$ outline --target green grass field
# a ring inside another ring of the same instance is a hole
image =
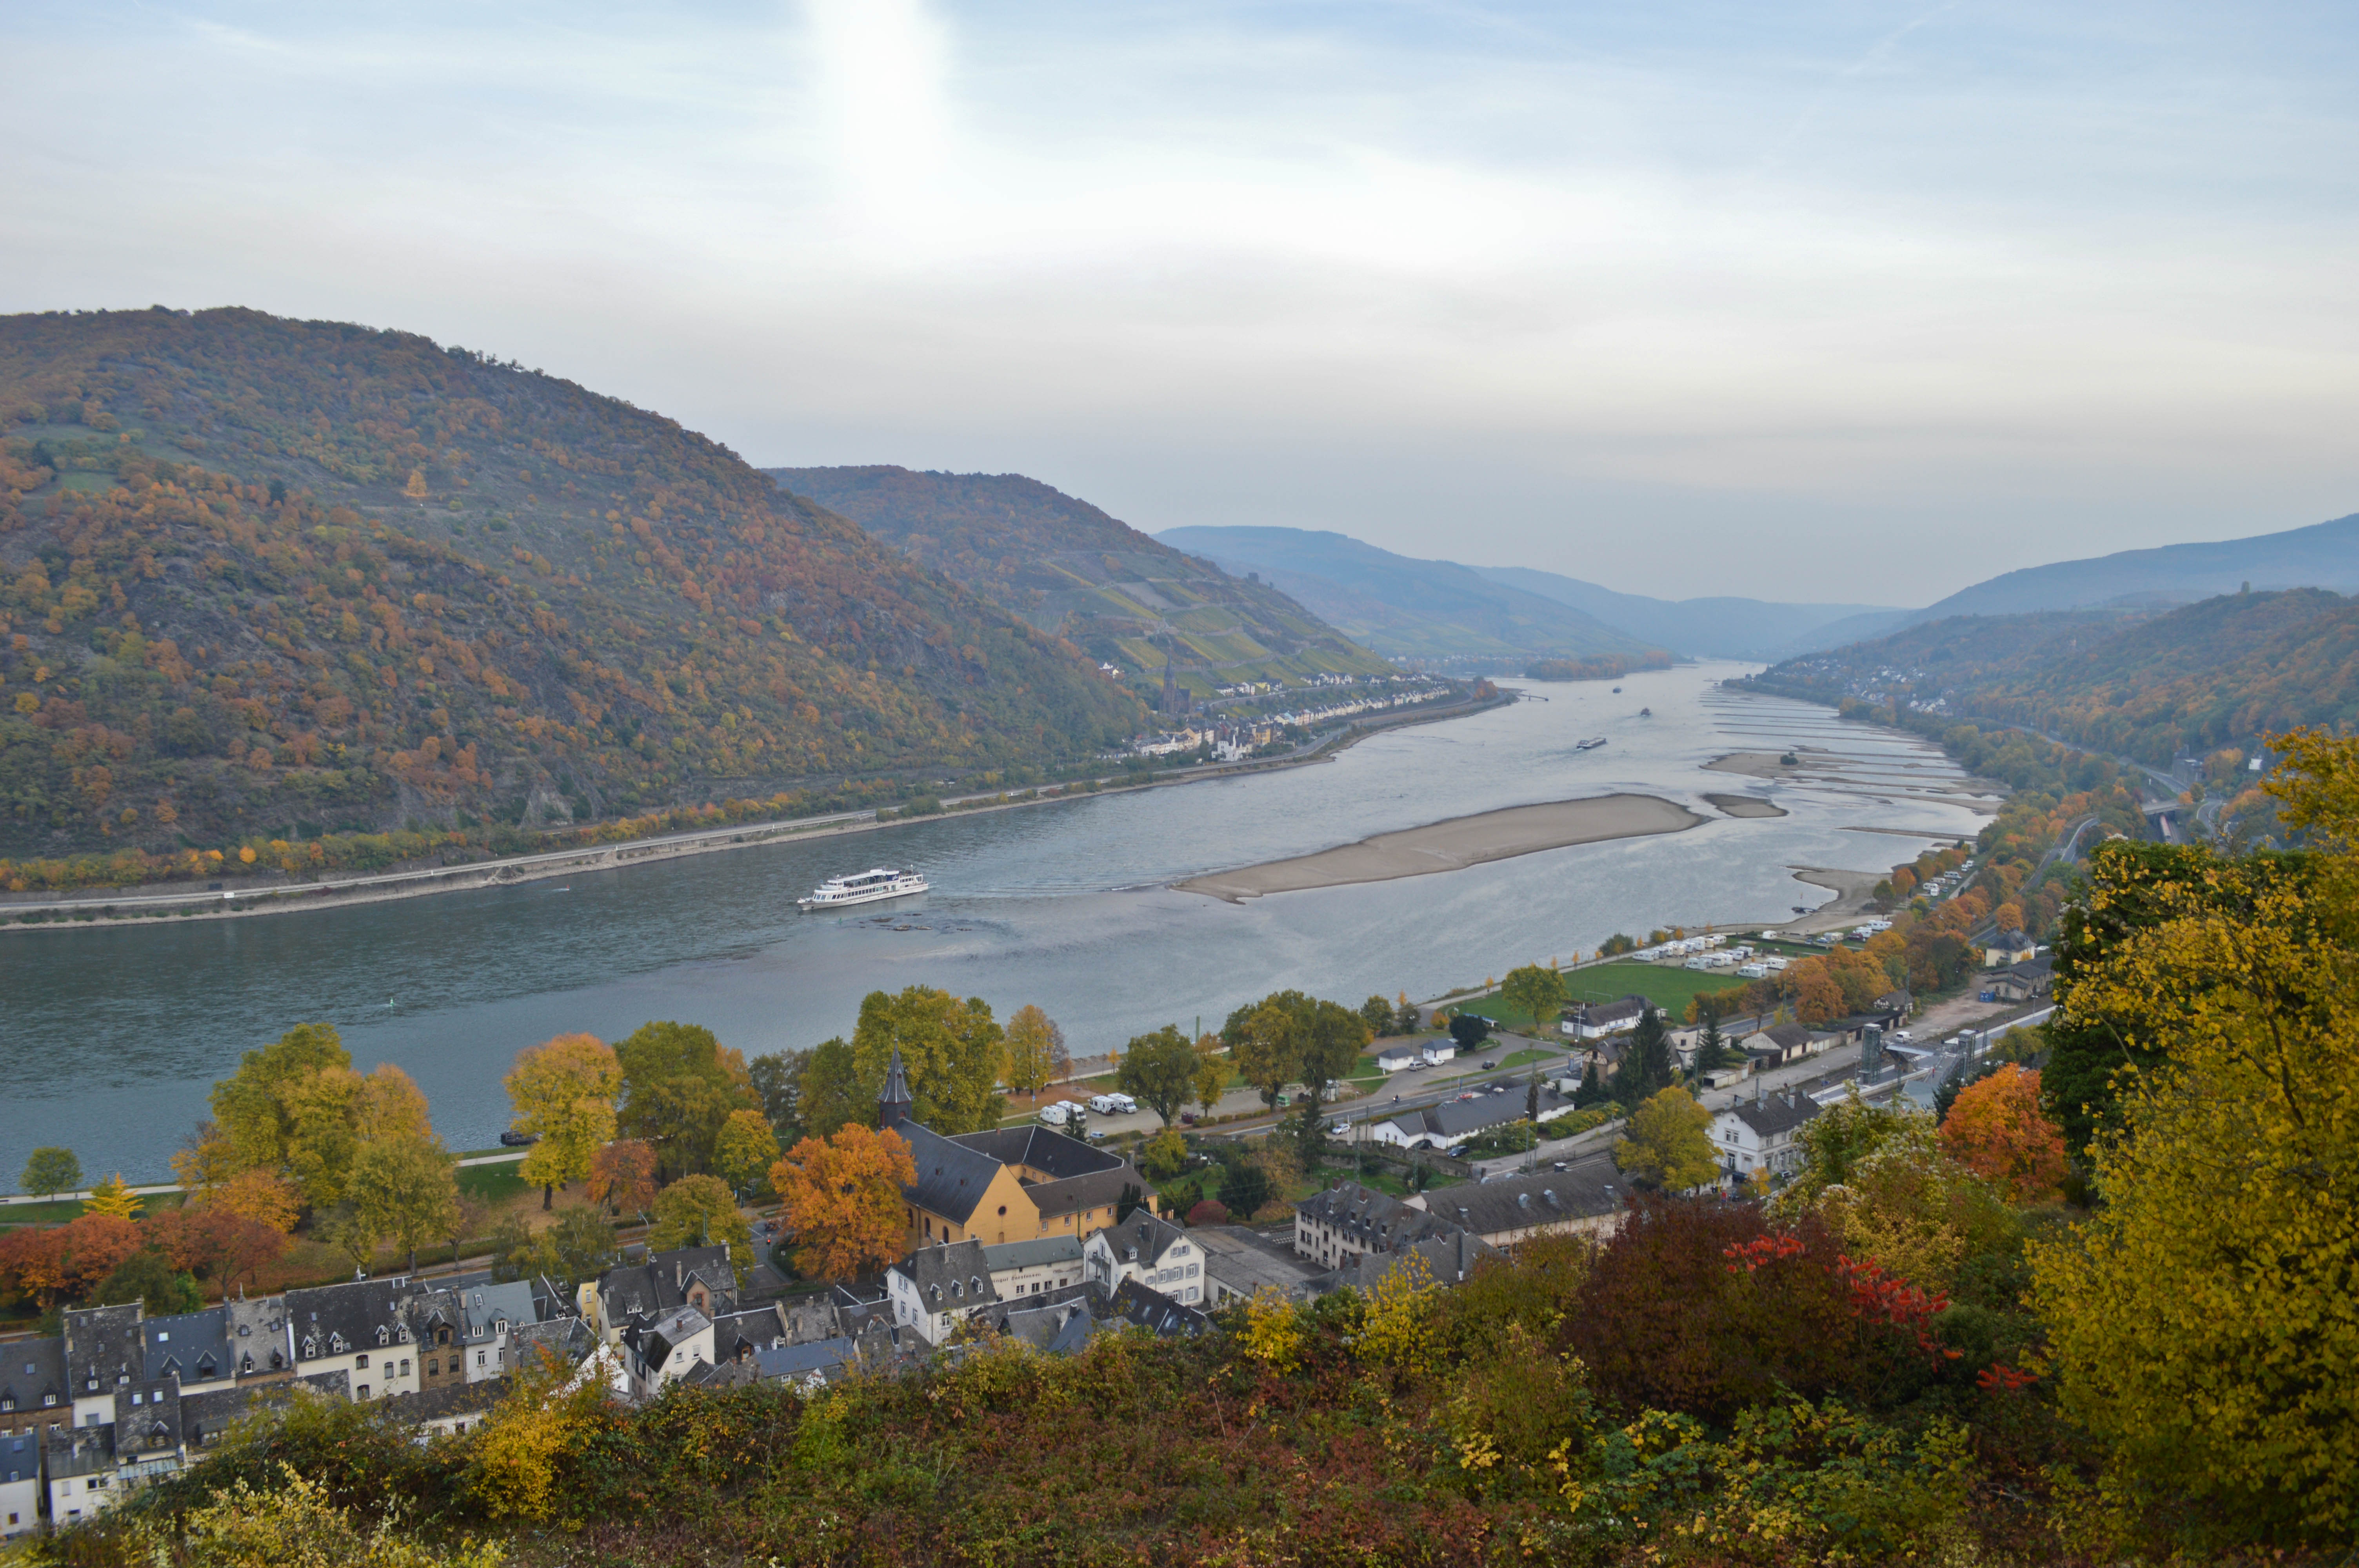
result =
[[[1634,961],[1617,961],[1574,972],[1567,977],[1567,990],[1579,1001],[1609,1001],[1625,995],[1645,996],[1677,1020],[1683,1019],[1690,1001],[1700,993],[1729,989],[1745,983],[1732,968],[1701,971]]]
[[[499,1203],[534,1190],[517,1175],[517,1162],[462,1167],[456,1172],[458,1186],[462,1193],[481,1202]]]

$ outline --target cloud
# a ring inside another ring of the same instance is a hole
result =
[[[1914,602],[2037,558],[2294,524],[2347,510],[2358,389],[2348,28],[2293,11],[1825,5],[1790,9],[1010,5],[957,9],[902,0],[607,8],[122,6],[101,4],[11,18],[0,131],[15,153],[13,221],[0,233],[0,308],[225,303],[402,326],[525,360],[672,414],[764,461],[879,461],[1033,472],[1145,524],[1245,520],[1343,528],[1396,548],[1542,566],[1651,592],[1747,591]]]

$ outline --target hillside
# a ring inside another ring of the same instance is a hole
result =
[[[2082,745],[2165,766],[2180,754],[2250,744],[2256,737],[2304,725],[2344,727],[2359,721],[2359,601],[2321,589],[2234,593],[2167,611],[2149,606],[1995,617],[1951,617],[1873,642],[1785,662],[1764,673],[1761,683],[1836,700],[1845,696],[2023,725]]]
[[[2245,586],[2258,590],[2300,588],[2359,590],[2359,513],[2333,521],[2249,538],[2169,546],[2060,562],[2006,573],[1951,595],[1910,617],[1920,623],[1962,614],[1995,615],[2082,608],[2147,596],[2168,604],[2238,592]]]
[[[1533,656],[1646,655],[1657,645],[1615,629],[1569,605],[1487,579],[1455,563],[1412,559],[1335,533],[1284,528],[1187,526],[1157,535],[1165,544],[1214,559],[1231,573],[1255,572],[1266,579],[1325,621],[1384,656],[1463,668],[1519,672]]]
[[[1168,653],[1201,697],[1213,686],[1249,681],[1297,681],[1319,674],[1385,674],[1391,667],[1266,582],[1227,574],[1213,564],[1154,539],[1092,505],[1025,476],[919,472],[894,466],[762,470],[784,488],[835,511],[920,562],[1006,608],[1039,630],[1062,636],[1144,685],[1158,681]]]
[[[1867,636],[1904,622],[1909,611],[1866,605],[1773,602],[1741,597],[1706,597],[1675,601],[1621,592],[1552,572],[1523,568],[1473,567],[1470,569],[1490,580],[1571,606],[1640,640],[1700,657],[1775,659]]]
[[[1036,631],[816,505],[786,495],[725,449],[660,416],[552,377],[405,334],[228,309],[133,312],[0,319],[0,850],[49,855],[132,847],[154,855],[404,827],[543,826],[771,792],[894,791],[896,780],[1035,768],[1082,757],[1136,728],[1143,710],[1071,645]]]

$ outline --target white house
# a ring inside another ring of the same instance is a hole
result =
[[[1808,1096],[1790,1090],[1784,1096],[1767,1097],[1723,1109],[1715,1116],[1709,1133],[1728,1178],[1734,1181],[1751,1180],[1756,1171],[1767,1171],[1773,1179],[1788,1176],[1800,1164],[1802,1152],[1799,1141],[1801,1129],[1820,1113],[1820,1106]]]
[[[1457,1054],[1457,1047],[1453,1040],[1447,1036],[1423,1042],[1421,1052],[1422,1058],[1428,1065],[1439,1065],[1452,1060]]]
[[[695,1306],[682,1305],[663,1312],[649,1325],[626,1329],[624,1335],[625,1364],[629,1372],[634,1398],[651,1398],[669,1383],[714,1361],[713,1321]]]
[[[1093,1234],[1084,1245],[1084,1271],[1088,1282],[1110,1298],[1125,1281],[1133,1280],[1182,1304],[1200,1305],[1206,1302],[1201,1251],[1190,1240],[1188,1232],[1141,1209],[1116,1226]]]
[[[944,1243],[918,1250],[886,1271],[887,1296],[897,1323],[912,1329],[930,1346],[945,1344],[962,1322],[999,1301],[983,1243],[971,1238],[954,1243]]]
[[[1003,1302],[1027,1295],[1041,1294],[1082,1282],[1084,1253],[1082,1242],[1069,1234],[983,1248],[990,1281]]]
[[[1380,1070],[1388,1074],[1405,1070],[1424,1058],[1421,1047],[1413,1042],[1394,1044],[1375,1053],[1374,1059]]]

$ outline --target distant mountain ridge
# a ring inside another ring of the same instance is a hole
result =
[[[1695,656],[1772,660],[1828,644],[1830,632],[1848,642],[1904,622],[1912,612],[1905,609],[1857,604],[1788,603],[1723,595],[1674,601],[1622,592],[1555,573],[1526,568],[1475,567],[1469,568],[1490,579],[1565,603],[1629,634]]]
[[[2247,584],[2256,590],[2316,587],[2345,592],[2359,588],[2359,514],[2282,532],[2242,538],[2149,547],[2017,569],[1964,589],[1908,617],[1915,624],[1965,614],[1995,615],[2085,608],[2154,595],[2160,602],[2187,601],[2235,592]]]
[[[301,859],[323,834],[560,823],[847,785],[880,790],[1080,760],[1136,730],[1145,709],[1082,655],[816,504],[787,495],[723,447],[651,413],[563,381],[408,334],[234,310],[158,309],[0,317],[0,852],[189,854],[260,837],[273,863]]]
[[[1212,559],[1233,573],[1257,572],[1337,628],[1386,657],[1476,665],[1513,672],[1532,657],[1617,654],[1636,658],[1657,650],[1658,644],[1607,624],[1583,610],[1451,563],[1403,557],[1338,533],[1277,527],[1181,526],[1157,535],[1163,543]]]
[[[873,465],[764,470],[782,488],[850,518],[871,535],[1018,615],[1043,632],[1060,635],[1151,687],[1168,655],[1199,696],[1217,685],[1304,678],[1317,674],[1388,674],[1391,665],[1272,585],[1234,574],[1135,529],[1095,506],[1023,475],[956,474]]]

